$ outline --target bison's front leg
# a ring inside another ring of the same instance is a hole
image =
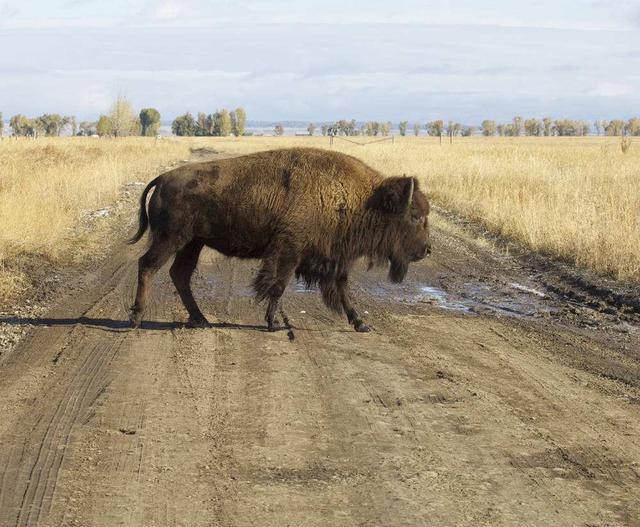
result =
[[[340,301],[349,321],[357,332],[370,332],[370,327],[363,322],[353,305],[348,287],[348,274],[341,274],[336,280],[337,289],[340,297]]]
[[[293,273],[299,262],[299,259],[294,248],[285,244],[280,244],[280,250],[267,258],[263,261],[263,265],[254,282],[254,286],[256,291],[258,300],[268,299],[268,305],[265,316],[265,320],[269,331],[276,331],[274,321],[281,297]]]

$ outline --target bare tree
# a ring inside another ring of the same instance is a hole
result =
[[[600,121],[600,127],[603,135],[606,135],[606,128],[609,122],[603,119],[601,120]]]
[[[594,122],[594,126],[596,133],[597,136],[600,136],[602,128],[601,129],[601,124],[600,120],[595,120]]]
[[[370,121],[365,124],[365,129],[366,135],[371,136],[377,136],[380,132],[380,123],[376,121]]]
[[[625,128],[627,135],[636,136],[640,136],[640,118],[635,117],[632,118],[626,123]]]
[[[219,120],[220,126],[219,124],[220,136],[229,136],[232,131],[232,125],[230,115],[227,109],[223,108],[220,112]]]
[[[113,131],[112,128],[112,123],[110,118],[105,115],[101,115],[96,125],[96,132],[100,137],[111,136]]]
[[[513,118],[513,121],[514,135],[517,136],[523,135],[524,130],[523,119],[521,116],[517,116]]]
[[[625,124],[623,120],[615,119],[617,120],[612,120],[606,125],[605,130],[607,136],[622,136],[624,132],[625,128]]]
[[[208,127],[208,122],[207,115],[203,112],[198,112],[195,123],[195,136],[209,136],[210,134]]]
[[[425,127],[429,136],[442,136],[444,131],[444,122],[441,120],[435,120],[437,121],[432,121],[426,124]]]
[[[70,116],[68,117],[69,121],[69,125],[71,128],[71,134],[72,136],[76,136],[78,132],[78,124],[77,120],[75,116]]]
[[[453,137],[461,134],[463,129],[463,127],[460,123],[452,122],[454,121],[449,121],[446,130],[450,140],[450,143],[453,143]]]
[[[127,99],[123,96],[118,96],[116,100],[112,106],[108,116],[111,121],[112,134],[116,137],[119,137],[132,135],[137,127],[136,119],[131,105]]]
[[[241,136],[245,135],[246,121],[246,111],[241,107],[237,107],[230,115],[232,126],[232,131],[233,135],[237,136]]]
[[[496,122],[492,120],[484,120],[481,125],[483,135],[488,137],[489,136],[493,136],[495,135],[497,130],[496,127]]]
[[[581,131],[581,135],[583,136],[587,136],[589,135],[591,131],[591,127],[589,123],[586,121],[582,121],[581,126],[582,130]]]
[[[541,136],[543,129],[543,124],[537,119],[533,118],[531,119],[527,119],[524,123],[524,128],[526,136]]]

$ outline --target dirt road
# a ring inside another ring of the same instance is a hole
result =
[[[640,525],[640,342],[634,318],[603,314],[552,295],[541,280],[514,260],[477,246],[441,218],[434,237],[435,257],[414,266],[405,284],[397,287],[385,282],[383,271],[354,275],[355,297],[375,331],[363,336],[323,308],[317,295],[292,285],[284,301],[296,336],[291,342],[284,331],[269,334],[263,330],[263,308],[253,303],[248,286],[257,265],[204,254],[195,283],[195,293],[214,327],[203,331],[182,328],[185,315],[165,270],[158,275],[147,321],[140,330],[129,330],[125,321],[133,292],[136,259],[142,247],[117,249],[105,265],[91,273],[44,318],[4,320],[12,324],[31,324],[37,327],[0,364],[0,526],[231,525],[289,526],[485,525]]]

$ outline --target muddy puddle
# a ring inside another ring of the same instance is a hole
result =
[[[448,291],[431,284],[427,284],[408,278],[401,284],[393,284],[381,282],[375,282],[358,284],[360,288],[373,296],[407,304],[428,304],[433,305],[441,309],[471,314],[492,313],[517,317],[542,317],[553,313],[555,309],[550,302],[550,297],[545,293],[533,287],[514,282],[502,284],[489,284],[467,282],[459,286],[453,291]]]

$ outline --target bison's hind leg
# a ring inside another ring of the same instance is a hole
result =
[[[139,327],[146,307],[148,293],[153,277],[156,273],[169,259],[178,247],[178,241],[169,237],[160,237],[158,236],[153,238],[152,244],[146,253],[139,259],[138,282],[135,301],[131,309],[130,320],[133,327]]]

